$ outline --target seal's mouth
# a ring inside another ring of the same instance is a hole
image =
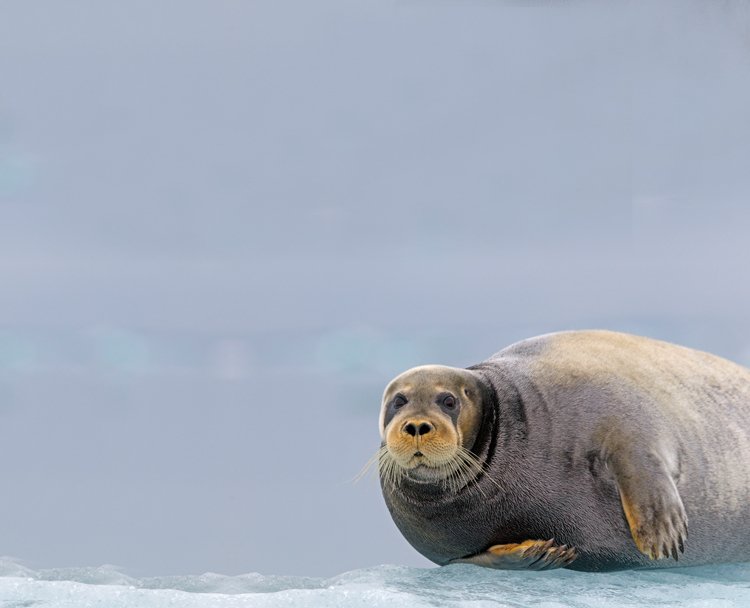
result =
[[[484,471],[483,464],[476,455],[458,443],[433,438],[428,435],[427,439],[407,437],[408,433],[394,433],[388,435],[376,455],[381,479],[384,486],[398,487],[401,482],[407,480],[412,483],[438,485],[448,492],[454,493],[468,485]]]
[[[415,471],[433,471],[445,469],[445,464],[440,457],[430,453],[430,450],[424,451],[421,446],[413,446],[409,452],[398,459],[400,465],[404,470]]]
[[[431,459],[420,451],[416,451],[406,464],[404,468],[410,472],[419,474],[421,473],[431,475],[439,468]]]
[[[407,463],[409,468],[431,467],[432,463],[428,457],[420,451],[418,449],[412,456]]]

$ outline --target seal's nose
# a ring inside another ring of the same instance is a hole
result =
[[[434,430],[434,426],[430,423],[425,421],[418,422],[408,422],[404,425],[403,430],[406,433],[412,436],[421,436],[425,435]]]

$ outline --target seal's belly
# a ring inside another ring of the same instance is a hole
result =
[[[590,483],[588,488],[579,483],[580,493],[548,494],[544,497],[522,496],[520,491],[513,496],[500,497],[496,495],[489,497],[476,493],[462,501],[435,511],[429,511],[401,503],[396,496],[386,495],[393,518],[400,531],[413,547],[430,560],[442,565],[486,551],[490,546],[519,543],[529,540],[550,540],[576,548],[581,565],[590,564],[587,570],[595,569],[592,564],[611,563],[612,568],[636,567],[642,562],[640,554],[631,541],[626,543],[628,531],[619,504],[616,490],[603,496],[598,492],[595,496]],[[550,485],[562,487],[567,484],[560,483]],[[391,508],[393,499],[397,504]]]
[[[584,571],[607,571],[635,568],[655,568],[750,560],[750,500],[738,511],[728,511],[720,505],[707,509],[701,496],[690,497],[686,502],[690,523],[690,537],[677,565],[671,560],[650,560],[637,549],[625,518],[616,486],[608,481],[597,481],[582,475],[576,479],[569,478],[547,485],[550,489],[560,487],[577,489],[562,493],[552,490],[544,496],[525,496],[523,501],[487,500],[478,495],[460,505],[429,513],[422,509],[412,509],[403,504],[391,510],[395,522],[404,536],[415,549],[433,562],[444,565],[454,560],[482,553],[492,546],[535,540],[550,540],[576,548],[578,558],[567,568]]]
[[[395,509],[386,494],[386,501],[391,511],[393,519],[403,536],[421,554],[437,564],[444,565],[456,559],[483,551],[491,539],[492,522],[488,520],[479,503],[473,507],[464,505],[455,510],[447,509],[441,512],[428,513],[398,503]]]

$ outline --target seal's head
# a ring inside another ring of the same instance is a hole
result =
[[[431,365],[413,368],[396,377],[387,387],[384,393],[380,416],[380,431],[383,442],[380,467],[384,482],[396,483],[404,478],[423,483],[441,483],[448,488],[456,489],[466,484],[471,478],[470,473],[480,465],[470,450],[476,440],[482,420],[482,388],[478,379],[468,370],[444,366]]]

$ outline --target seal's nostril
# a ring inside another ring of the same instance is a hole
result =
[[[413,437],[417,436],[421,436],[426,434],[434,430],[434,426],[427,422],[423,422],[416,424],[412,422],[407,422],[404,426],[402,430]]]

